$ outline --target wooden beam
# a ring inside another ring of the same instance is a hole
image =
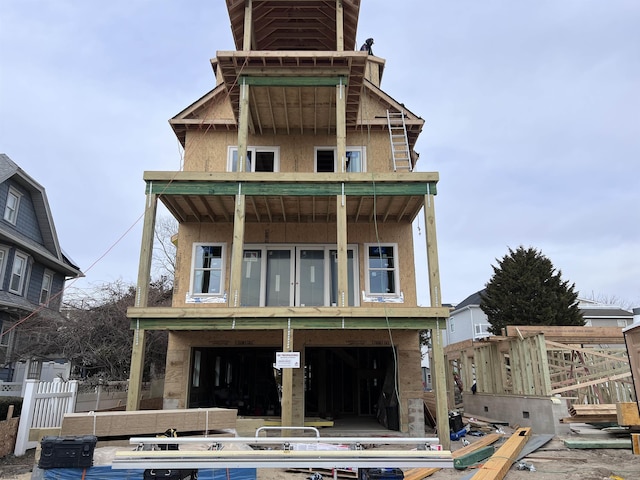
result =
[[[521,335],[526,337],[538,334],[545,334],[545,340],[547,340],[568,344],[624,344],[624,338],[621,327],[597,327],[575,326],[507,326],[504,334],[508,337],[517,337]]]
[[[292,368],[282,368],[282,388],[281,411],[281,427],[293,426],[293,372]],[[282,352],[293,352],[293,331],[288,324],[287,328],[283,329],[283,339]],[[281,435],[285,435],[284,431]]]
[[[639,427],[640,429],[640,417],[638,405],[636,402],[625,402],[621,403],[617,403],[616,406],[617,422],[620,426]]]
[[[444,319],[448,317],[450,310],[446,307],[399,307],[385,304],[385,308],[363,307],[346,307],[342,308],[326,307],[243,307],[239,309],[199,305],[198,308],[188,307],[149,307],[145,308],[129,307],[127,314],[130,318],[176,319],[225,318],[230,320],[251,319],[285,319],[290,317],[294,320],[329,318],[348,321],[350,319],[389,318],[392,323],[396,320],[412,320],[416,322],[438,319],[440,321],[438,328],[445,329]]]
[[[135,329],[139,326],[141,330],[221,330],[279,330],[285,327],[287,319],[267,317],[261,318],[219,318],[202,316],[197,318],[182,319],[177,316],[173,318],[147,319],[132,318],[130,328]],[[384,317],[372,318],[300,318],[292,317],[291,320],[297,330],[376,330],[380,329],[403,330],[416,330],[437,329],[444,321],[432,319],[423,320],[398,318],[394,319]]]
[[[472,480],[500,480],[504,478],[511,466],[516,460],[518,455],[530,438],[531,428],[518,428],[512,435],[495,453],[492,457],[487,460],[484,464],[472,478]]]
[[[347,85],[347,77],[340,76],[326,77],[319,76],[311,77],[289,76],[243,76],[242,78],[246,84],[261,87],[334,87],[338,85]]]
[[[135,306],[139,308],[146,308],[148,304],[149,287],[151,280],[151,268],[153,253],[153,247],[157,209],[157,195],[150,193],[146,199],[141,247],[138,272]],[[129,383],[127,398],[127,410],[138,410],[140,403],[144,362],[145,338],[145,330],[136,322],[132,349]]]
[[[199,182],[166,182],[151,181],[148,190],[163,196],[186,195],[228,196],[237,194],[240,185],[244,195],[257,196],[335,196],[343,194],[357,196],[365,195],[388,196],[402,196],[423,195],[429,188],[433,189],[436,185],[432,183],[413,183],[407,182],[385,183],[375,183],[371,180],[361,183],[347,179],[324,183],[320,178],[317,183],[289,182],[278,181],[273,175],[270,179],[259,181],[246,181],[222,182],[214,180]]]

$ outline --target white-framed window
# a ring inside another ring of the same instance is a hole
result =
[[[46,269],[43,276],[39,301],[41,305],[48,305],[50,299],[53,283],[53,279],[54,273]]]
[[[479,323],[478,324],[474,324],[474,333],[476,337],[486,336],[490,336],[490,334],[488,330],[491,324],[487,324]]]
[[[451,333],[454,333],[455,331],[454,323],[454,319],[449,318],[451,319],[448,320],[449,324],[449,329]]]
[[[17,191],[10,187],[7,197],[5,209],[4,214],[4,219],[10,223],[14,225],[16,224],[18,213],[20,201],[22,195]]]
[[[315,168],[314,172],[325,173],[330,173],[338,171],[337,152],[337,147],[314,147]],[[346,146],[346,172],[366,172],[366,151],[365,147]]]
[[[193,258],[191,280],[191,294],[200,296],[203,295],[220,296],[224,294],[225,251],[225,244],[219,243],[195,243],[193,246]]]
[[[395,297],[400,295],[399,276],[399,272],[397,254],[397,244],[365,244],[365,266],[366,270],[365,274],[366,290],[367,295],[374,296],[384,296]]]
[[[247,245],[243,253],[241,306],[335,306],[341,304],[337,287],[337,250],[335,245],[314,244],[301,246],[268,244]],[[359,306],[358,285],[357,245],[347,245],[347,256],[348,290],[345,301],[350,306]]]
[[[9,291],[13,293],[21,295],[23,290],[24,282],[27,273],[28,257],[27,255],[17,252],[16,251],[14,257],[11,276],[10,280]]]
[[[263,147],[256,146],[247,148],[247,157],[245,163],[245,172],[279,172],[279,147],[271,147],[267,146]],[[238,150],[237,146],[230,146],[228,150],[228,164],[227,168],[229,172],[234,172],[238,171]]]

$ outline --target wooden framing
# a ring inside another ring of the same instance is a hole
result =
[[[624,348],[619,346],[622,340],[622,333],[620,328],[584,327],[511,327],[507,329],[508,337],[491,337],[487,340],[476,342],[469,340],[445,347],[445,354],[453,374],[449,377],[459,376],[463,390],[469,391],[475,379],[478,392],[486,393],[543,396],[565,395],[576,397],[576,403],[601,404],[627,402],[633,399],[629,359]],[[601,345],[604,339],[613,345]],[[454,381],[450,380],[451,391],[454,387]]]
[[[153,242],[157,209],[157,195],[148,193],[144,217],[143,232],[138,275],[138,286],[136,294],[136,306],[146,307],[148,300],[148,294],[153,251]],[[144,362],[145,336],[145,330],[137,322],[134,328],[134,338],[132,350],[130,375],[127,402],[127,410],[137,410],[140,404],[142,377]]]
[[[418,332],[432,330],[438,428],[443,446],[449,446],[442,331],[450,310],[442,307],[434,210],[438,173],[392,172],[385,112],[399,109],[406,112],[408,145],[411,151],[425,122],[379,89],[384,61],[353,49],[360,0],[285,2],[227,0],[237,51],[220,51],[211,62],[219,83],[214,89],[170,121],[185,150],[184,172],[144,172],[147,196],[161,201],[179,222],[178,244],[190,246],[200,241],[224,245],[224,284],[219,298],[190,295],[188,247],[180,247],[173,307],[149,308],[143,291],[128,312],[133,330],[144,338],[145,329],[170,331],[164,408],[186,407],[193,348],[214,348],[222,337],[233,343],[242,334],[244,345],[281,346],[283,352],[300,351],[304,363],[304,347],[323,348],[350,342],[345,348],[395,348],[400,394],[399,420],[402,431],[415,433],[424,428],[421,412],[409,414],[410,405],[422,400]],[[241,307],[243,255],[247,245],[303,244],[311,239],[336,249],[336,298],[313,307]],[[395,246],[399,260],[397,287],[388,294],[354,291],[358,306],[348,307],[352,278],[365,285],[364,247],[376,242]],[[425,208],[430,307],[417,307],[411,224]],[[281,426],[304,424],[304,371],[282,371]],[[245,172],[249,149],[261,145],[278,151],[279,168],[269,172]],[[149,285],[148,255],[153,245],[153,223],[145,218],[138,284]],[[140,384],[143,346],[137,343],[132,354],[132,375],[127,409],[137,409],[136,384]],[[366,144],[368,150],[366,169],[358,173],[347,172],[347,147]],[[313,148],[335,148],[335,172],[317,173]],[[303,27],[306,19],[311,23],[300,40],[300,50],[291,50],[290,33]],[[237,148],[237,172],[228,171],[226,154]],[[358,269],[350,276],[349,251],[358,252]],[[367,71],[376,71],[376,79],[364,79]],[[364,131],[364,126],[376,130],[374,135]],[[380,339],[387,332],[391,342]]]

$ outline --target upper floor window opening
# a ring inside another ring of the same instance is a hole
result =
[[[46,270],[43,275],[42,283],[39,302],[43,305],[47,306],[49,303],[53,282],[53,272]]]
[[[14,257],[12,271],[9,288],[9,291],[16,294],[21,295],[23,290],[24,282],[26,276],[27,270],[28,259],[27,255],[20,253],[16,252]]]
[[[397,244],[365,244],[365,266],[366,270],[365,274],[366,290],[367,295],[374,296],[384,296],[395,297],[400,295],[399,284],[399,272],[397,258]]]
[[[337,153],[337,147],[315,147],[315,172],[319,173],[338,172]],[[366,172],[366,147],[346,146],[346,172]]]
[[[225,264],[224,259],[225,245],[218,243],[195,243],[193,247],[193,259],[191,279],[191,293],[194,295],[223,295],[224,291],[224,272]]]
[[[261,147],[247,147],[247,157],[245,161],[245,172],[279,172],[279,147]],[[227,169],[231,172],[238,172],[238,150],[237,146],[230,146],[228,152],[228,164]]]
[[[18,213],[21,196],[21,194],[12,188],[10,188],[7,197],[5,209],[4,214],[4,219],[10,223],[14,225],[16,224]]]

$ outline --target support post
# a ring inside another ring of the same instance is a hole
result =
[[[336,51],[344,51],[344,19],[343,0],[336,0]]]
[[[155,226],[157,207],[157,194],[148,193],[144,217],[143,231],[138,273],[135,307],[147,307],[150,281]],[[134,332],[127,400],[127,410],[139,410],[144,362],[145,338],[145,329],[136,328]]]
[[[446,374],[444,362],[443,339],[443,330],[446,326],[446,320],[442,319],[443,325],[438,325],[436,330],[432,330],[432,341],[434,369],[433,382],[436,398],[436,419],[438,435],[445,451],[450,449],[450,432],[448,418],[446,383]],[[441,298],[435,217],[434,194],[427,194],[424,198],[424,212],[426,233],[428,273],[431,307],[441,307]]]
[[[240,307],[241,289],[242,280],[241,276],[243,256],[245,225],[246,197],[242,192],[242,185],[239,181],[235,201],[235,208],[233,237],[231,257],[230,282],[228,305],[235,308]],[[246,166],[248,138],[249,100],[250,90],[249,85],[245,83],[245,79],[241,79],[240,92],[239,118],[238,133],[238,144],[237,171],[241,173],[246,170]]]
[[[281,412],[281,426],[284,427],[293,426],[293,372],[292,368],[282,368],[282,389]],[[283,330],[283,343],[282,348],[283,352],[293,352],[293,332],[289,326]],[[283,430],[283,435],[285,434]]]
[[[252,28],[252,0],[245,0],[244,30],[243,43],[243,51],[247,51],[251,50]]]
[[[347,231],[346,196],[343,189],[343,193],[337,197],[336,213],[337,219],[337,235],[338,291],[337,306],[344,307],[348,305],[348,282]],[[337,156],[338,172],[346,172],[346,89],[342,79],[340,84],[336,86],[336,132]]]

